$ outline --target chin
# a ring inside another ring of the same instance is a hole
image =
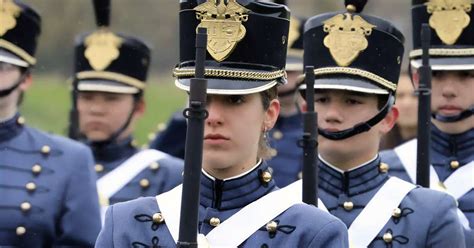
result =
[[[89,132],[91,133],[86,133],[86,136],[88,140],[95,142],[99,142],[107,140],[109,137],[109,136],[101,132]]]

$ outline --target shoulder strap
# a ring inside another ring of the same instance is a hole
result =
[[[394,209],[398,207],[407,194],[417,186],[395,177],[391,177],[378,191],[367,205],[352,223],[348,230],[351,247],[358,248],[366,248],[387,223],[391,217]]]

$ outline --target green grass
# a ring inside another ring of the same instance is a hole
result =
[[[64,78],[56,76],[34,76],[33,81],[33,85],[26,93],[20,110],[30,126],[36,127],[45,131],[61,135],[66,135],[67,131],[69,110],[71,105],[69,90],[69,85]],[[137,123],[134,135],[140,145],[148,142],[149,133],[157,130],[157,124],[167,121],[170,116],[174,111],[179,110],[185,105],[186,99],[186,94],[175,87],[171,78],[164,79],[150,79],[145,94],[147,107],[145,114]],[[161,83],[150,83],[152,82],[163,82]]]

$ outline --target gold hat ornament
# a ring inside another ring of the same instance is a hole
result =
[[[85,56],[88,60],[92,68],[97,71],[101,71],[107,68],[113,61],[119,57],[120,53],[119,49],[122,43],[122,39],[106,28],[101,28],[91,34],[85,38],[85,43],[86,49],[84,53]]]
[[[464,29],[468,26],[470,22],[470,18],[467,13],[471,11],[471,4],[470,0],[430,0],[429,2],[425,3],[427,7],[427,12],[431,14],[429,21],[430,27],[434,29],[442,42],[448,45],[453,45],[457,40],[460,36]]]
[[[22,9],[11,0],[3,0],[1,1],[0,2],[0,36],[3,36],[8,30],[12,29],[16,26],[17,22],[16,20],[20,14]]]

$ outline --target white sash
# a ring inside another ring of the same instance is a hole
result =
[[[358,216],[356,218],[351,225],[348,230],[351,247],[358,248],[366,248],[374,239],[390,219],[392,216],[393,210],[397,208],[406,195],[417,186],[395,177],[391,177],[379,190]]]
[[[456,199],[460,198],[474,188],[474,161],[460,167],[447,178],[443,183],[446,189],[439,187],[439,178],[432,165],[430,167],[430,188],[448,193]],[[416,163],[417,139],[413,139],[395,148],[394,150],[402,163],[412,182],[416,182]],[[467,218],[458,208],[458,215],[464,228],[469,229],[469,223]]]
[[[301,202],[301,195],[293,193],[298,189],[301,189],[302,185],[301,179],[282,189],[270,193],[266,195],[246,206],[216,227],[206,235],[206,239],[211,247],[236,247],[246,240],[261,227],[266,224],[293,205]],[[181,197],[182,187],[181,185],[172,190],[156,197],[159,207],[165,219],[166,224],[173,238],[176,242],[178,238],[179,228],[179,214],[181,203]]]
[[[97,186],[99,197],[102,199],[107,199],[107,200],[111,197],[121,189],[136,176],[148,166],[153,162],[169,156],[169,155],[157,150],[147,149],[148,150],[143,150],[133,155],[120,165],[99,179],[97,181]],[[106,210],[108,206],[101,206],[101,212],[102,222],[104,219]]]

